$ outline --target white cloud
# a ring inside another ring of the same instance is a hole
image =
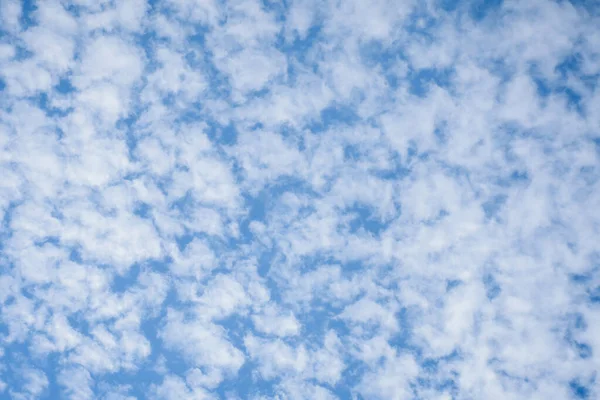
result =
[[[33,369],[27,369],[20,373],[22,379],[25,381],[21,392],[15,392],[11,393],[11,398],[18,399],[31,399],[40,398],[41,396],[47,388],[49,383],[45,373],[39,370]]]
[[[283,313],[274,307],[269,305],[259,314],[257,314],[252,317],[255,328],[260,332],[267,334],[275,335],[280,337],[293,336],[300,334],[301,325],[291,312]]]
[[[302,374],[307,367],[309,360],[309,355],[303,346],[296,348],[290,346],[286,344],[279,339],[271,340],[265,340],[249,335],[244,338],[244,344],[251,357],[259,362],[259,370],[262,377],[268,381],[279,375],[289,375],[296,376]]]
[[[58,382],[63,388],[63,394],[65,398],[75,400],[84,400],[92,398],[94,393],[92,388],[94,384],[94,382],[88,371],[80,367],[75,367],[61,371],[58,377]]]
[[[140,54],[138,49],[128,44],[123,40],[117,37],[111,36],[101,36],[90,41],[85,48],[77,73],[74,77],[74,82],[77,87],[83,89],[102,82],[111,82],[117,85],[126,87],[136,81],[140,76],[143,70],[143,66]]]
[[[225,329],[204,320],[185,320],[183,315],[179,311],[169,310],[164,328],[160,334],[166,345],[184,354],[194,366],[205,366],[219,369],[228,374],[236,373],[245,361],[243,353],[225,339]]]
[[[22,15],[22,6],[18,0],[9,0],[2,3],[0,10],[2,20],[3,24],[9,32],[17,33],[20,28],[20,19]]]
[[[200,388],[195,388],[193,389],[187,386],[185,382],[179,377],[171,375],[167,375],[161,384],[152,388],[152,396],[151,398],[163,400],[184,400],[189,399],[198,400],[211,399],[215,398]]]

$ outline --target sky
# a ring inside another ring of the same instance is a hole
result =
[[[599,399],[600,393],[600,5],[596,0],[126,0],[0,0],[0,399],[200,400],[205,399],[351,399],[356,400]]]

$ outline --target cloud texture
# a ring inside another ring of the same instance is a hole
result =
[[[594,1],[538,0],[317,1],[203,0],[1,0],[0,11],[0,398],[133,400],[138,399],[600,399],[600,8]]]

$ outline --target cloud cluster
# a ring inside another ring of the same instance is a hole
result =
[[[571,399],[600,397],[600,104],[600,9],[593,2],[572,0],[488,1],[394,1],[113,0],[0,1],[0,397],[125,400],[144,399]]]

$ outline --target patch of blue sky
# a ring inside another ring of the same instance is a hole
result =
[[[21,24],[26,27],[36,26],[36,21],[33,17],[33,15],[37,9],[36,0],[22,0],[21,5],[22,5],[21,20]]]
[[[411,93],[419,97],[426,97],[427,93],[431,90],[431,86],[434,85],[447,89],[451,91],[452,68],[448,68],[446,69],[421,69],[414,71],[410,71],[407,78],[409,81],[409,89]]]
[[[484,286],[486,291],[487,298],[491,301],[498,297],[501,293],[502,289],[500,285],[495,278],[493,274],[486,274],[483,279]]]
[[[494,12],[500,10],[505,0],[475,0],[471,2],[469,13],[472,19],[476,21],[480,21],[489,16]]]
[[[569,382],[569,386],[574,397],[578,399],[588,399],[590,394],[590,389],[584,384],[579,380],[573,380]]]
[[[318,119],[311,121],[311,123],[307,126],[311,133],[316,134],[327,132],[331,127],[339,125],[344,126],[351,126],[361,120],[353,106],[345,104],[334,104],[327,107],[321,111]]]
[[[593,0],[564,0],[562,1],[567,1],[574,6],[580,8],[586,12],[596,16],[600,15],[600,4]]]
[[[494,219],[498,218],[498,215],[501,211],[507,199],[507,195],[503,194],[498,194],[489,199],[485,201],[482,205],[483,210],[487,219]]]
[[[344,211],[352,216],[349,225],[349,233],[356,233],[362,231],[368,232],[370,235],[378,236],[388,228],[390,224],[390,221],[384,221],[374,214],[374,209],[364,205],[357,204],[347,209]]]

